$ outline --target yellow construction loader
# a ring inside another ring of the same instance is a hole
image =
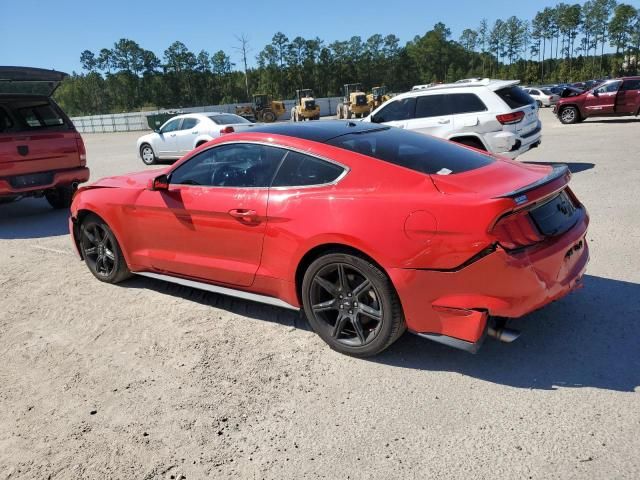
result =
[[[367,102],[369,106],[371,111],[375,110],[377,108],[392,97],[386,94],[387,88],[386,86],[378,86],[372,88],[372,92],[367,95]]]
[[[343,97],[342,102],[337,105],[337,119],[350,119],[352,116],[356,118],[362,118],[366,116],[370,113],[370,107],[367,101],[367,96],[360,83],[355,83],[351,84],[345,84],[343,88]]]
[[[291,121],[295,122],[307,120],[319,120],[320,116],[320,107],[316,103],[312,89],[301,89],[296,91],[296,104],[291,110]]]
[[[248,106],[240,106],[236,107],[236,114],[253,121],[269,123],[275,122],[285,111],[284,102],[271,100],[269,96],[265,94],[254,94],[253,97],[252,105]]]

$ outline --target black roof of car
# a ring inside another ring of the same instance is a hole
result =
[[[329,121],[313,121],[294,123],[283,122],[270,125],[261,126],[257,126],[251,129],[251,133],[259,132],[294,137],[319,142],[325,142],[331,139],[347,134],[362,133],[384,129],[388,129],[389,127],[367,122],[353,121],[327,120]]]

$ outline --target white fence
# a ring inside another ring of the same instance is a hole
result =
[[[100,115],[77,117],[72,117],[71,119],[78,131],[82,133],[94,133],[119,132],[149,130],[148,122],[146,116],[171,111],[178,111],[182,113],[215,112],[235,113],[236,106],[245,105],[250,105],[247,103],[240,103],[238,104],[232,104],[185,108],[166,110]],[[337,104],[341,101],[341,97],[330,97],[328,98],[316,98],[316,103],[320,106],[321,116],[336,115]],[[286,121],[290,120],[290,111],[295,104],[295,100],[284,100],[285,112],[278,120]]]

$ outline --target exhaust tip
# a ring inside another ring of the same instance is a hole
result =
[[[494,328],[496,327],[489,327],[487,331],[487,335],[500,341],[504,343],[511,343],[519,337],[521,333],[520,331],[504,327]]]

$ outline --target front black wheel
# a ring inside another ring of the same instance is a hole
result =
[[[157,158],[153,149],[149,144],[143,144],[140,148],[140,156],[143,162],[147,165],[152,165],[157,162]]]
[[[100,280],[109,283],[117,283],[127,278],[131,275],[119,245],[113,233],[109,227],[102,219],[95,215],[90,214],[83,221],[80,227],[80,246],[81,252],[86,264],[93,275]]]
[[[379,267],[360,257],[341,253],[334,253],[320,257],[311,264],[305,273],[302,289],[304,311],[314,331],[335,350],[347,354],[360,357],[366,357],[382,352],[401,336],[406,328],[401,306],[393,285]]]
[[[573,124],[578,122],[580,118],[580,115],[576,107],[570,106],[564,108],[560,111],[559,118],[562,124]]]

